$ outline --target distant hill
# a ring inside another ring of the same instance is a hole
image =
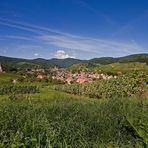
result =
[[[118,59],[111,57],[103,57],[99,58],[95,58],[88,61],[89,62],[101,64],[110,64],[118,61],[116,60]]]
[[[33,68],[48,68],[53,67],[56,65],[52,63],[48,60],[42,59],[32,59],[34,60],[24,59],[16,58],[8,57],[0,56],[0,62],[3,68],[3,69],[7,71],[8,70],[20,69]]]
[[[123,57],[116,58],[110,57],[106,57],[96,58],[89,60],[89,62],[101,64],[111,64],[116,62],[123,63],[135,62],[146,63],[148,64],[148,54],[134,54],[132,55],[131,55]]]
[[[123,63],[134,62],[147,63],[148,65],[148,54],[133,54],[135,55],[131,55],[123,57],[117,58],[118,62]]]
[[[3,68],[7,70],[8,69],[18,68],[22,69],[31,68],[48,68],[56,66],[61,67],[67,67],[73,65],[71,64],[76,64],[82,62],[82,60],[70,58],[64,59],[52,59],[48,60],[40,58],[36,59],[28,60],[30,59],[24,59],[16,58],[8,57],[0,56],[0,63],[2,64]]]
[[[85,63],[94,63],[106,65],[106,64],[110,64],[118,62],[118,63],[122,63],[137,62],[144,63],[148,64],[148,54],[133,54],[135,55],[131,55],[123,57],[115,58],[111,57],[107,57],[95,58],[88,60],[83,60],[70,58],[64,59],[57,59],[55,58],[50,60],[50,62],[57,65],[61,67],[68,67],[74,64]]]
[[[75,64],[79,63],[84,62],[84,61],[77,59],[70,58],[62,59],[58,59],[54,58],[50,60],[50,62],[57,65],[61,67],[67,67],[72,65]]]
[[[123,57],[116,58],[108,57],[95,58],[81,63],[75,64],[67,68],[70,70],[75,71],[94,71],[99,72],[99,71],[107,73],[112,73],[114,74],[120,71],[121,72],[126,73],[130,72],[134,70],[145,71],[147,74],[148,72],[148,54],[133,54],[135,55],[131,55]]]
[[[135,55],[131,55],[123,57],[116,58],[110,57],[106,57],[96,58],[88,60],[83,60],[70,58],[64,59],[55,59],[57,58],[47,60],[45,59],[40,58],[36,59],[31,59],[33,60],[26,59],[16,58],[0,56],[0,62],[5,70],[16,69],[16,68],[18,69],[35,68],[50,68],[56,66],[60,67],[64,67],[64,68],[72,66],[72,65],[84,63],[85,64],[89,64],[89,66],[90,68],[95,67],[94,64],[100,64],[104,65],[116,63],[126,63],[135,62],[144,63],[148,64],[148,54],[133,54]]]

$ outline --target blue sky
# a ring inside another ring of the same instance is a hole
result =
[[[66,58],[70,57],[75,58],[88,59],[96,57],[108,56],[117,57],[138,53],[148,53],[148,0],[0,0],[0,55],[7,56],[25,58],[39,58],[39,57],[48,59],[53,58]]]

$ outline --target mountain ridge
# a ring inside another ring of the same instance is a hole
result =
[[[110,57],[105,57],[95,58],[88,60],[84,60],[71,58],[61,59],[54,58],[50,59],[39,58],[33,59],[15,58],[12,57],[0,56],[0,62],[4,68],[4,69],[15,68],[25,69],[26,68],[51,68],[55,66],[61,67],[65,68],[70,66],[74,64],[83,63],[94,63],[106,65],[106,64],[110,64],[118,62],[120,63],[124,63],[137,62],[144,63],[148,64],[148,55],[147,53],[144,53],[140,54],[134,54],[122,57],[116,57],[118,58]]]

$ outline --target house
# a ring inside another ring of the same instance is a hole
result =
[[[48,77],[45,75],[39,75],[35,78],[42,79],[44,79]]]
[[[107,79],[109,80],[113,78],[112,74],[111,76],[108,76]]]
[[[89,80],[85,78],[78,78],[76,81],[77,83],[82,84],[89,83]]]
[[[72,77],[68,77],[65,81],[69,84],[70,84],[74,81]]]
[[[33,69],[30,71],[35,72],[45,72],[45,69],[40,68],[40,70],[38,67],[37,69]]]
[[[114,78],[112,75],[109,75],[101,73],[102,74],[95,72],[96,73],[92,72],[87,72],[81,71],[73,73],[71,71],[67,71],[61,68],[56,68],[52,69],[52,79],[60,80],[65,82],[69,84],[74,83],[84,84],[85,83],[90,83],[96,80],[105,79],[103,80],[108,80]]]
[[[106,80],[107,79],[105,75],[106,74],[101,73],[103,74],[100,74],[101,79]]]
[[[64,81],[64,78],[61,76],[57,76],[56,79],[62,81]]]

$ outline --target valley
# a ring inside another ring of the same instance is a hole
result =
[[[147,130],[148,126],[147,125],[148,121],[147,117],[148,111],[148,98],[147,94],[148,90],[148,72],[148,67],[146,61],[139,62],[139,60],[123,63],[97,64],[93,62],[76,63],[66,67],[61,67],[57,65],[45,67],[34,67],[34,64],[23,68],[20,66],[23,62],[21,59],[21,64],[15,59],[14,63],[12,58],[9,66],[9,59],[6,64],[4,58],[1,61],[0,84],[0,113],[1,117],[0,124],[0,147],[81,147],[130,147],[128,148],[134,147],[141,148],[146,147],[148,143]],[[8,65],[9,69],[4,65]]]
[[[0,0],[0,148],[148,148],[148,0]]]

